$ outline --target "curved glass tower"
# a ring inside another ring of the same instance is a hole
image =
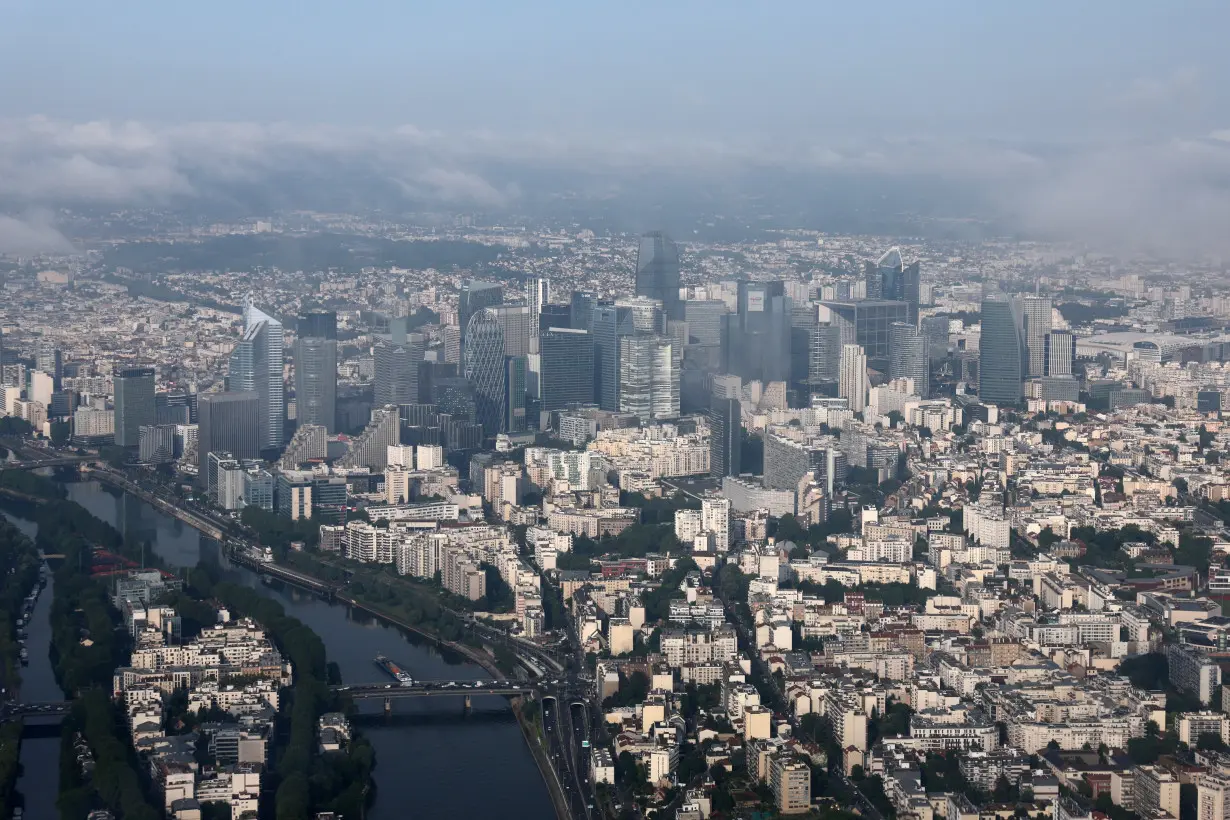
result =
[[[230,355],[228,373],[228,391],[254,391],[259,398],[262,436],[260,445],[265,448],[281,447],[284,443],[285,399],[283,376],[283,353],[284,337],[282,324],[248,301],[245,305],[244,314],[245,333]]]
[[[683,320],[682,310],[679,298],[680,268],[678,248],[664,232],[656,231],[642,235],[639,246],[635,282],[635,294],[659,300],[662,304],[668,319]]]
[[[981,313],[981,336],[979,344],[979,397],[983,402],[1001,405],[1016,405],[1022,399],[1022,383],[1028,367],[1028,355],[1024,332],[1024,319],[1021,299],[1008,296],[991,284],[984,289]]]
[[[482,426],[484,437],[493,437],[503,430],[506,419],[504,390],[505,370],[504,338],[499,319],[493,310],[485,308],[473,314],[466,328],[463,356],[465,377],[474,387],[475,393],[476,415],[475,421]]]

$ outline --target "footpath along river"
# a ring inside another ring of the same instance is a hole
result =
[[[377,764],[374,774],[376,796],[365,820],[429,820],[459,817],[546,820],[555,816],[547,789],[505,698],[493,696],[475,697],[471,715],[464,715],[461,698],[424,698],[395,702],[391,719],[383,718],[381,702],[362,703],[361,728],[375,748]],[[222,556],[218,543],[136,498],[91,481],[65,483],[69,497],[131,538],[149,541],[158,557],[177,567],[194,567],[200,560],[221,565],[231,580],[252,586],[282,604],[290,615],[299,618],[323,639],[329,660],[338,663],[345,684],[385,682],[388,676],[374,665],[375,655],[382,654],[404,666],[415,678],[473,680],[491,677],[482,668],[436,648],[420,638],[345,605],[332,603],[278,583],[264,584],[254,572],[228,564]],[[49,791],[53,802],[57,784],[58,740],[53,740],[55,755],[48,765],[33,771],[27,763],[21,789],[30,806],[31,786]],[[37,661],[46,665],[46,647],[35,647],[31,631],[31,670]],[[49,610],[50,585],[37,606]],[[31,522],[21,522],[27,532],[33,531]],[[55,817],[28,811],[26,816]],[[27,783],[34,776],[40,784]]]

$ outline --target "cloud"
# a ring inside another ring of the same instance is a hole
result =
[[[531,209],[534,203],[599,201],[622,193],[642,195],[635,207],[651,207],[662,189],[707,191],[704,208],[719,207],[759,184],[762,198],[802,193],[801,200],[831,197],[827,183],[834,178],[884,192],[882,206],[889,214],[924,205],[937,214],[991,219],[1007,229],[1085,243],[1100,250],[1128,249],[1177,255],[1230,254],[1230,237],[1222,227],[1230,222],[1230,129],[1197,138],[1089,144],[1032,144],[1003,141],[907,138],[845,143],[804,138],[735,141],[557,134],[446,133],[408,124],[388,129],[248,123],[188,123],[163,126],[132,122],[71,123],[43,118],[0,121],[0,202],[23,211],[89,204],[112,207],[242,203],[253,209],[317,207],[326,192],[340,191],[331,202],[340,207]],[[1140,81],[1129,90],[1139,104],[1200,86],[1198,72],[1183,69],[1158,81]],[[7,219],[8,243],[65,247],[66,241],[47,221]]]
[[[1154,108],[1187,103],[1201,93],[1201,73],[1195,66],[1179,66],[1165,75],[1154,77],[1138,78],[1112,100],[1118,105],[1125,108]]]
[[[75,251],[71,242],[51,223],[49,215],[38,213],[25,220],[0,215],[0,254],[25,255],[71,253]]]

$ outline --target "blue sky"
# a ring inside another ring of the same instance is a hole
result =
[[[639,138],[773,139],[963,136],[1014,139],[1072,139],[1200,133],[1230,126],[1225,77],[1230,76],[1230,53],[1220,40],[1230,27],[1230,2],[1113,0],[1021,3],[951,0],[856,2],[547,2],[446,2],[354,0],[330,3],[214,0],[203,2],[0,0],[0,92],[0,117],[44,116],[76,122],[100,119],[164,123],[218,121],[318,123],[523,133],[547,132]]]

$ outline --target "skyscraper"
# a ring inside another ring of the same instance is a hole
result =
[[[1052,376],[1072,376],[1074,372],[1075,354],[1075,336],[1069,331],[1053,330],[1046,335],[1046,347],[1045,360],[1046,368],[1045,375]]]
[[[373,402],[376,407],[418,403],[421,399],[419,380],[420,365],[423,361],[424,339],[421,334],[409,333],[403,342],[398,343],[392,339],[380,339],[374,347],[374,361]]]
[[[245,328],[243,337],[233,350],[230,357],[227,385],[230,392],[254,392],[259,396],[263,448],[280,448],[284,443],[284,427],[286,414],[283,375],[283,357],[284,334],[282,324],[257,308],[250,301],[245,304],[244,316]]]
[[[898,322],[890,326],[890,355],[888,375],[890,379],[909,378],[914,380],[914,389],[917,395],[925,398],[929,396],[929,364],[926,341],[919,330],[911,324]]]
[[[622,297],[615,300],[615,307],[625,309],[631,314],[633,330],[639,334],[659,334],[665,332],[665,322],[667,317],[663,309],[663,304],[660,300],[640,295],[633,297]]]
[[[569,327],[576,329],[588,331],[592,330],[593,316],[594,310],[598,303],[597,297],[592,293],[580,291],[575,291],[571,294],[570,305],[570,318]]]
[[[949,318],[944,316],[923,317],[920,321],[921,331],[926,339],[928,348],[928,358],[931,363],[941,362],[947,357],[949,340]]]
[[[619,410],[620,338],[636,333],[631,309],[611,305],[598,305],[593,312],[592,329],[595,364],[594,397],[601,409],[615,412]]]
[[[35,369],[42,371],[52,377],[54,390],[62,390],[63,367],[61,350],[52,341],[40,340],[37,344],[35,350]]]
[[[984,289],[981,313],[981,336],[979,344],[979,397],[985,403],[1014,405],[1021,401],[1022,394],[1022,382],[1028,368],[1027,349],[1024,334],[1024,320],[1021,300],[1005,295],[995,284],[988,284]]]
[[[507,356],[505,360],[505,392],[506,418],[505,429],[509,432],[517,433],[527,431],[526,401],[527,385],[527,356]]]
[[[546,277],[532,277],[527,280],[526,285],[527,304],[531,314],[536,319],[542,312],[543,306],[550,302],[550,280]],[[538,333],[537,321],[535,321],[534,335]]]
[[[869,384],[867,370],[867,356],[859,345],[848,344],[842,346],[839,383],[839,396],[848,400],[850,409],[854,412],[862,412],[866,406]]]
[[[474,385],[477,416],[474,420],[482,426],[484,436],[490,438],[502,431],[506,420],[505,395],[505,351],[503,334],[496,312],[489,308],[485,308],[472,315],[466,328],[463,354],[465,378]]]
[[[710,410],[707,415],[710,429],[710,475],[717,477],[740,475],[741,469],[741,406],[738,398],[715,396],[711,398]]]
[[[336,312],[328,311],[303,314],[298,318],[295,348],[295,385],[296,417],[298,425],[310,424],[323,426],[330,432],[336,432],[337,364]]]
[[[721,333],[722,317],[728,313],[725,302],[714,300],[688,300],[683,303],[684,318],[688,325],[689,335],[689,342],[706,345],[719,345],[721,341]]]
[[[480,310],[498,305],[503,302],[503,288],[499,283],[479,280],[468,280],[462,287],[459,298],[458,321],[463,342],[471,317]]]
[[[890,347],[890,328],[893,322],[910,322],[910,306],[902,301],[866,300],[849,302],[820,302],[820,321],[829,321],[840,328],[842,345],[857,344],[864,349],[870,362],[879,369],[887,369]]]
[[[726,371],[738,375],[745,381],[787,381],[790,373],[791,300],[786,296],[784,282],[744,282],[738,284],[738,313],[724,317],[723,359]]]
[[[813,325],[810,331],[808,379],[813,391],[825,384],[836,384],[839,379],[842,341],[840,328],[836,324],[826,322]]]
[[[499,305],[488,309],[494,313],[503,335],[505,356],[524,356],[531,352],[531,339],[539,334],[538,315],[531,305]]]
[[[1046,374],[1046,338],[1052,327],[1052,307],[1050,298],[1035,296],[1025,296],[1023,301],[1024,336],[1028,359],[1026,375],[1032,378],[1040,377]]]
[[[679,417],[679,371],[680,357],[673,341],[662,336],[636,335],[620,338],[620,369],[619,412],[637,415],[643,422]]]
[[[204,484],[208,473],[209,455],[214,452],[228,452],[238,459],[257,458],[264,445],[266,432],[262,420],[260,396],[253,391],[229,392],[201,394],[198,399],[198,482]]]
[[[899,248],[893,246],[875,263],[865,262],[865,270],[866,300],[900,301],[908,304],[906,321],[917,325],[920,299],[920,266],[917,261],[908,266],[904,264]]]
[[[122,447],[138,447],[140,442],[139,433],[140,426],[152,426],[155,422],[155,370],[149,367],[119,369],[113,377],[114,391],[114,427],[115,445]]]
[[[586,405],[594,403],[595,336],[580,329],[552,328],[540,335],[540,401],[542,410],[557,410],[566,408],[571,405]]]
[[[635,294],[660,301],[668,319],[683,319],[679,297],[680,275],[679,253],[676,244],[664,233],[655,231],[642,235],[639,245],[635,281]]]
[[[570,305],[550,303],[543,305],[538,315],[537,329],[535,335],[541,334],[553,327],[566,328],[572,327],[572,311]],[[590,320],[592,323],[592,310]]]

